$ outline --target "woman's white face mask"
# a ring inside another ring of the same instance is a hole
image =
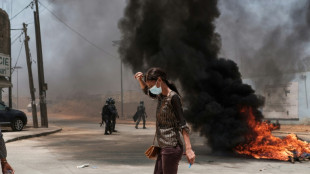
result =
[[[158,80],[157,80],[154,86],[149,89],[152,94],[158,95],[162,93],[162,89],[160,84],[160,86],[158,89],[157,84]]]

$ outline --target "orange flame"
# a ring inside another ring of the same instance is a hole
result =
[[[252,134],[246,135],[246,140],[250,143],[238,145],[234,150],[240,154],[252,156],[258,159],[264,158],[262,159],[272,159],[283,160],[287,161],[291,157],[299,157],[306,153],[310,153],[310,145],[308,142],[299,140],[295,134],[290,134],[283,139],[276,137],[272,135],[271,131],[275,129],[276,127],[265,122],[259,122],[255,120],[255,116],[253,115],[251,107],[243,107],[240,112],[245,113],[243,114],[248,114],[248,120],[247,120],[249,127],[255,132]]]

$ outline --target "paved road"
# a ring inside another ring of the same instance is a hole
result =
[[[110,174],[123,173],[129,173],[142,174],[153,173],[154,161],[148,159],[144,156],[144,152],[148,147],[152,141],[155,129],[150,125],[147,130],[140,129],[136,130],[133,125],[117,125],[118,133],[111,135],[103,135],[104,129],[99,127],[98,123],[75,121],[59,121],[53,123],[63,128],[62,132],[47,136],[14,142],[8,143],[7,146],[9,155],[8,160],[15,169],[17,174],[80,174],[91,174],[106,173]],[[196,174],[205,173],[215,174],[222,173],[236,174],[259,173],[269,174],[300,173],[309,173],[310,167],[310,163],[308,162],[291,164],[293,163],[270,160],[264,160],[248,159],[226,154],[212,154],[209,148],[204,145],[205,139],[198,136],[198,134],[191,135],[192,144],[197,156],[197,163],[188,169],[188,164],[184,156],[179,167],[179,173],[183,174],[188,173]],[[79,169],[75,166],[81,165],[89,162],[90,167]]]

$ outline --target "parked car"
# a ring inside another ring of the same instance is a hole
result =
[[[13,109],[12,109],[7,106],[2,102],[0,102],[0,123],[2,127],[6,126],[11,127],[13,131],[20,131],[24,128],[27,123],[27,117],[25,113],[21,111]]]

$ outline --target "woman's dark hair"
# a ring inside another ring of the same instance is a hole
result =
[[[168,80],[167,79],[167,75],[161,68],[155,67],[153,68],[151,68],[147,71],[145,77],[144,75],[144,80],[146,81],[150,81],[154,80],[155,82],[160,76],[161,78],[167,85],[170,89],[174,91],[178,94],[180,95],[174,83],[173,83]]]

